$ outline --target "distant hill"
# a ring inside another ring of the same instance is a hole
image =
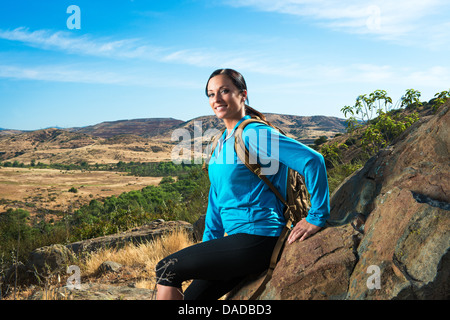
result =
[[[49,153],[51,149],[53,153],[57,150],[77,149],[91,145],[97,142],[99,138],[81,133],[74,133],[59,129],[50,128],[41,130],[20,132],[14,134],[0,135],[0,161],[5,160],[14,159],[28,153],[33,153],[38,151]],[[39,156],[35,159],[38,160]]]
[[[222,129],[223,122],[213,115],[199,117],[186,121],[169,118],[155,118],[109,121],[90,126],[64,129],[53,128],[30,131],[5,130],[0,132],[0,161],[18,161],[26,164],[32,161],[47,163],[79,163],[83,161],[90,163],[116,163],[120,161],[128,162],[133,161],[137,162],[170,161],[173,148],[176,141],[172,141],[172,133],[177,129],[187,129],[194,139],[194,125],[202,125],[200,138],[205,136],[209,129]],[[300,116],[276,114],[266,114],[268,120],[281,129],[289,136],[305,144],[311,144],[322,135],[330,138],[345,131],[345,120],[334,117],[318,116]],[[208,137],[203,137],[203,144],[207,143]]]
[[[22,132],[24,131],[18,130],[8,129],[4,128],[0,128],[0,136],[3,135],[17,134]]]
[[[123,120],[103,122],[95,125],[77,128],[69,128],[68,130],[87,134],[104,138],[110,138],[117,135],[129,134],[148,137],[155,136],[183,122],[183,121],[170,118],[145,118],[143,119]]]
[[[341,119],[336,117],[320,116],[299,116],[268,113],[265,114],[268,121],[285,132],[289,136],[305,144],[312,144],[315,140],[321,136],[325,136],[328,138],[332,138],[337,134],[345,132],[346,128],[345,119]],[[170,130],[170,132],[175,129],[184,128],[188,129],[193,137],[194,123],[201,124],[203,133],[210,129],[220,129],[224,128],[223,121],[214,116],[201,116],[180,124]],[[168,132],[163,132],[163,134],[168,134]]]

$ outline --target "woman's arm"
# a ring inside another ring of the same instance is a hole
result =
[[[277,161],[297,171],[304,176],[306,187],[310,195],[311,207],[305,220],[298,227],[302,238],[305,232],[307,236],[315,232],[325,225],[330,213],[328,181],[324,159],[322,155],[314,150],[295,140],[281,134],[273,128],[260,124],[250,124],[247,128],[255,130],[248,135],[244,129],[244,134],[249,137],[248,146],[255,152],[256,151],[260,160],[265,163],[272,161]],[[298,232],[294,232],[293,237]],[[262,140],[267,139],[267,141]]]
[[[203,235],[203,242],[210,240],[222,237],[224,236],[224,230],[221,219],[219,211],[217,206],[216,193],[212,184],[209,191],[207,212],[206,213],[204,234]]]

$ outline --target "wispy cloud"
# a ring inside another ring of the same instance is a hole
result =
[[[52,50],[63,51],[68,53],[85,55],[102,57],[121,58],[144,58],[151,59],[162,55],[165,49],[160,47],[151,46],[147,44],[143,44],[137,39],[127,39],[113,40],[105,38],[93,38],[89,36],[72,36],[69,32],[59,31],[55,32],[48,30],[41,30],[31,31],[27,28],[21,27],[11,30],[0,30],[0,38],[12,41],[21,42],[29,46],[46,50]]]
[[[88,35],[80,36],[75,36],[69,32],[44,30],[31,31],[22,27],[11,30],[0,30],[0,39],[4,39],[22,43],[28,46],[45,50],[49,50],[76,55],[115,59],[141,60],[208,68],[229,67],[264,74],[287,76],[296,76],[301,71],[296,62],[288,61],[273,63],[274,58],[258,51],[232,50],[220,50],[213,48],[182,48],[164,47],[151,45],[139,38],[127,39],[113,39],[93,37]]]
[[[38,80],[45,81],[66,82],[89,83],[112,84],[122,84],[131,80],[112,72],[105,72],[79,69],[79,67],[74,67],[57,65],[43,66],[34,66],[30,67],[14,65],[0,65],[0,78],[8,78],[26,80]]]
[[[431,91],[435,93],[439,90],[448,90],[448,85],[450,82],[450,67],[436,65],[428,68],[419,70],[412,68],[406,68],[389,65],[363,64],[351,64],[346,66],[332,65],[313,65],[305,68],[302,74],[290,81],[282,80],[275,84],[263,85],[259,88],[263,92],[269,90],[275,91],[279,93],[286,93],[290,94],[304,90],[306,88],[310,89],[315,88],[329,88],[337,85],[358,86],[371,87],[374,89],[400,88],[402,90],[409,88]]]
[[[191,48],[177,49],[150,45],[141,39],[116,39],[98,38],[91,36],[75,36],[68,32],[43,30],[31,31],[25,28],[18,28],[13,30],[0,30],[0,38],[23,43],[28,46],[70,54],[112,59],[139,60],[146,62],[152,62],[184,65],[205,68],[233,67],[245,73],[248,72],[285,77],[287,81],[280,81],[280,86],[287,90],[295,88],[327,83],[329,84],[347,82],[351,83],[396,84],[403,83],[407,86],[432,86],[439,87],[443,83],[450,83],[450,68],[437,65],[424,70],[417,70],[412,67],[407,69],[387,65],[379,65],[370,63],[345,65],[333,64],[303,64],[296,59],[287,57],[273,56],[268,53],[245,51],[221,51],[210,48]],[[43,65],[27,61],[27,63],[6,64],[0,65],[0,77],[20,79],[66,82],[91,83],[146,86],[153,87],[163,86],[196,87],[200,85],[188,80],[163,79],[157,76],[152,76],[147,63],[135,65],[147,65],[140,70],[120,68],[114,63],[108,68],[83,63],[69,65],[65,64]],[[282,11],[287,10],[287,5],[296,6],[309,6],[309,11],[300,13],[300,8],[298,14],[307,14],[330,18],[336,7],[321,11],[319,6],[314,7],[312,1],[300,0],[283,1],[249,1],[250,4],[266,5],[265,10],[273,10]],[[347,9],[334,14],[339,17],[347,17],[349,22],[363,16],[362,11]],[[323,0],[318,2],[323,6],[329,0]]]
[[[177,79],[158,76],[153,76],[148,72],[139,72],[135,70],[130,70],[129,72],[125,72],[118,70],[112,71],[96,68],[93,66],[80,65],[76,64],[72,65],[63,65],[55,64],[53,65],[25,66],[21,65],[0,65],[0,78],[5,78],[19,80],[30,80],[54,82],[71,83],[98,84],[145,87],[158,88],[166,87],[189,88],[199,88],[198,84],[189,80]]]
[[[421,44],[426,43],[441,47],[450,43],[450,32],[448,26],[449,21],[447,13],[450,9],[450,3],[445,0],[399,0],[395,1],[387,0],[373,0],[369,1],[351,0],[336,1],[332,0],[224,0],[225,4],[237,7],[249,7],[257,10],[299,16],[323,27],[350,33],[375,35],[381,39],[395,41],[405,44]]]

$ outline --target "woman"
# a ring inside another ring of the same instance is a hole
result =
[[[234,150],[234,129],[244,120],[255,114],[264,119],[263,115],[247,105],[247,86],[241,74],[231,69],[219,69],[212,73],[206,85],[205,91],[215,115],[224,122],[226,129],[213,153],[208,169],[211,184],[203,238],[202,242],[174,253],[159,262],[156,268],[158,281],[157,288],[157,299],[218,299],[229,291],[248,275],[260,273],[267,269],[274,246],[285,223],[283,205],[268,186],[238,160]],[[322,228],[329,216],[329,195],[326,171],[323,158],[320,154],[293,139],[280,134],[268,125],[251,123],[244,128],[243,137],[247,137],[247,146],[252,152],[256,152],[261,162],[274,161],[277,165],[277,170],[267,177],[285,196],[286,192],[287,167],[291,167],[301,173],[305,178],[305,183],[311,197],[311,207],[306,218],[295,225],[287,240],[289,244],[297,240],[302,241]],[[194,279],[183,295],[181,288],[182,281]],[[263,136],[278,143],[261,143]]]

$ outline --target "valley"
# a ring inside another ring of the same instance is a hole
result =
[[[139,190],[149,185],[157,185],[162,177],[152,177],[132,176],[125,172],[116,172],[114,166],[119,163],[150,163],[171,162],[173,149],[179,141],[172,137],[177,130],[188,132],[193,143],[198,143],[197,139],[202,139],[200,144],[205,146],[211,138],[207,133],[223,127],[222,121],[213,116],[201,116],[186,122],[170,118],[157,118],[109,121],[91,126],[65,129],[51,128],[32,131],[6,130],[0,131],[0,212],[5,212],[8,208],[28,210],[31,216],[38,216],[46,221],[64,213],[70,213],[94,199],[99,200],[133,190]],[[345,131],[345,124],[343,119],[322,116],[306,117],[276,114],[267,114],[267,120],[284,131],[287,135],[309,145],[322,135],[330,138]],[[43,168],[39,165],[53,165],[51,164],[74,165],[84,170],[69,170],[54,168]],[[90,171],[94,166],[111,165],[110,171]],[[201,126],[201,136],[194,134],[194,126]]]
[[[100,200],[113,195],[119,195],[124,192],[141,189],[149,185],[158,185],[161,180],[161,177],[142,177],[130,176],[122,172],[100,171],[69,170],[65,171],[53,169],[13,168],[0,167],[0,212],[4,212],[9,208],[19,208],[29,211],[31,218],[36,217],[47,221],[51,219],[58,220],[65,213],[71,213],[75,210],[95,199]]]

